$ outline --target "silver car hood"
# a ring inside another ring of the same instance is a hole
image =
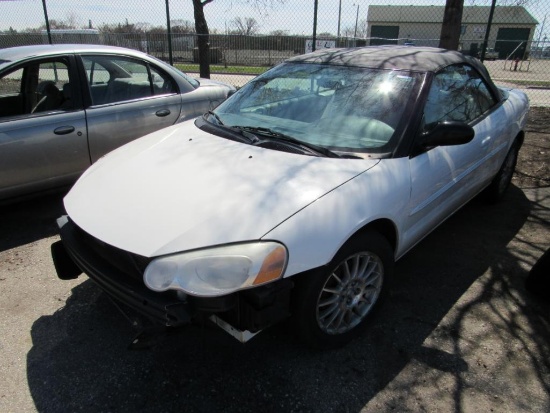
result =
[[[190,121],[161,130],[125,145],[100,160],[87,170],[64,199],[66,211],[72,220],[85,231],[104,242],[118,248],[149,257],[228,243],[259,239],[279,224],[328,192],[375,165],[377,160],[326,158],[292,154],[253,146],[214,136],[199,129]]]

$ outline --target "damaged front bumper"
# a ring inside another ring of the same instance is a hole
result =
[[[79,228],[65,215],[56,220],[60,231],[61,240],[52,245],[52,256],[59,278],[64,279],[76,278],[81,272],[85,273],[116,301],[121,302],[140,313],[166,326],[172,327],[184,325],[191,321],[192,315],[187,302],[181,300],[175,292],[158,293],[147,289],[139,275],[139,261],[146,259],[101,243],[87,234]]]
[[[156,292],[148,289],[143,281],[143,274],[151,259],[133,254],[108,245],[86,233],[66,216],[57,219],[61,240],[51,245],[52,256],[59,279],[74,279],[84,272],[115,300],[146,316],[153,321],[168,327],[179,327],[194,321],[210,319],[215,324],[240,341],[245,342],[267,327],[289,316],[291,291],[294,285],[293,281],[286,279],[255,288],[241,291],[224,296],[207,298],[191,296],[176,291]]]

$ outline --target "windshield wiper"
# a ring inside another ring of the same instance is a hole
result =
[[[218,123],[218,124],[223,126],[224,124],[224,123],[221,119],[216,113],[211,110],[208,110],[206,113],[211,116],[213,116]]]
[[[241,126],[234,126],[232,127],[243,131],[244,132],[248,132],[265,137],[272,139],[280,140],[294,144],[308,149],[326,157],[336,158],[340,158],[340,156],[327,148],[306,142],[300,140],[279,132],[274,131],[268,128],[263,127]]]
[[[207,111],[197,121],[201,120],[197,125],[200,129],[205,130],[215,135],[240,142],[253,145],[260,140],[257,136],[249,132],[247,132],[239,128],[235,128],[224,124],[220,117],[214,111]],[[215,123],[210,120],[209,119],[211,115],[216,121]]]

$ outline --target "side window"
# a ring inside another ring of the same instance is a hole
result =
[[[93,86],[96,85],[107,84],[110,80],[110,73],[102,64],[90,59],[84,58],[83,60],[87,77],[88,83]]]
[[[482,113],[484,113],[488,110],[492,108],[497,102],[490,92],[489,88],[477,72],[472,69],[472,75],[470,78],[470,86],[471,90],[474,100],[479,107]]]
[[[177,90],[173,80],[167,75],[161,72],[146,62],[115,56],[84,56],[83,60],[93,105],[109,104],[146,98],[153,96],[172,93],[176,93]]]
[[[0,92],[1,96],[18,95],[22,90],[23,68],[20,68],[8,74],[3,76],[0,80]]]
[[[456,65],[447,67],[435,75],[430,90],[424,113],[425,124],[427,128],[438,122],[449,120],[450,121],[460,121],[468,123],[480,116],[496,104],[495,100],[492,96],[487,86],[476,70],[469,66],[465,65]]]
[[[177,88],[172,78],[166,74],[158,70],[154,67],[150,65],[151,77],[153,84],[154,95],[160,95],[177,93]]]
[[[55,110],[67,110],[72,108],[72,102],[71,100],[72,94],[70,90],[69,73],[67,63],[55,62],[50,62],[40,63],[38,71],[38,82],[36,92],[38,99],[39,99],[35,107],[31,109],[31,113],[41,112]]]
[[[28,116],[41,113],[71,110],[73,106],[71,98],[71,85],[69,81],[69,72],[67,62],[63,60],[50,60],[46,61],[36,61],[30,62],[0,77],[0,119],[16,116]]]
[[[24,69],[21,68],[4,75],[0,79],[0,118],[21,115],[25,113],[25,100],[30,99],[30,92],[27,97],[23,86],[23,81]]]

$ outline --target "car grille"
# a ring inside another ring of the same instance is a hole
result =
[[[145,269],[152,259],[122,250],[105,243],[92,236],[77,226],[75,224],[75,236],[88,248],[96,254],[104,259],[123,273],[136,280],[142,280]]]
[[[186,301],[181,299],[175,291],[157,292],[148,289],[143,282],[143,272],[152,259],[131,253],[112,246],[95,238],[80,228],[66,216],[62,216],[57,221],[60,231],[61,240],[70,259],[108,294],[115,300],[123,303],[153,320],[157,321],[166,326],[177,326],[189,323],[192,316]]]

